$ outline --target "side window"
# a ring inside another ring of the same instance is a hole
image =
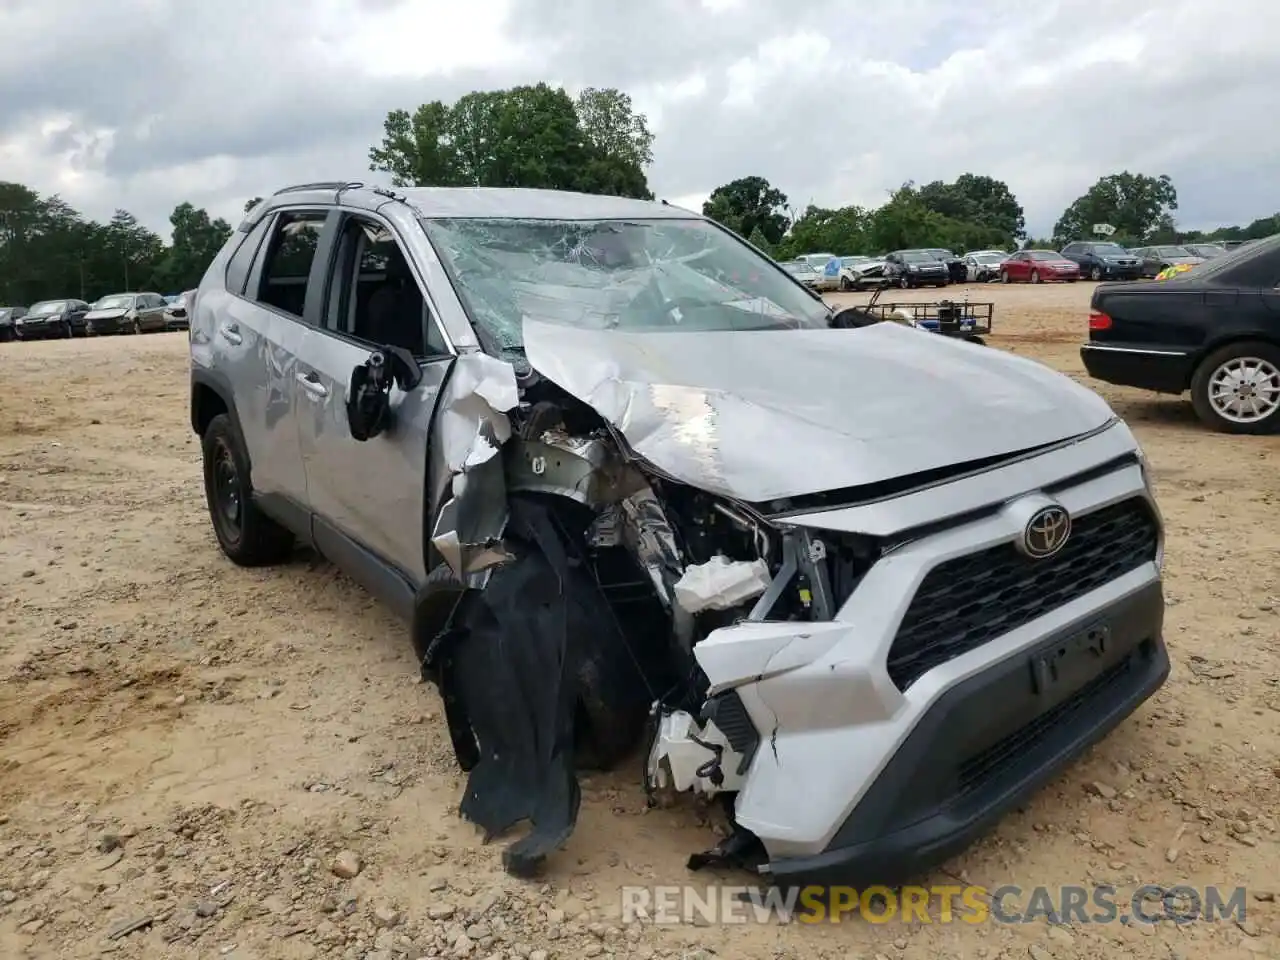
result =
[[[299,318],[303,316],[310,274],[326,219],[326,213],[317,211],[284,213],[277,219],[263,264],[256,300]]]
[[[266,216],[244,237],[228,264],[225,275],[226,289],[232,294],[243,295],[255,256],[273,220],[272,216]]]
[[[388,228],[375,220],[352,216],[344,223],[335,273],[331,281],[325,311],[325,327],[374,346],[399,346],[420,357],[445,354],[448,350],[432,319],[407,257]]]

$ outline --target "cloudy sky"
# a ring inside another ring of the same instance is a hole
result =
[[[568,87],[613,86],[629,91],[657,134],[650,184],[659,197],[696,205],[717,185],[743,175],[763,174],[797,205],[877,205],[902,180],[950,179],[967,170],[1005,179],[1024,205],[1032,233],[1046,234],[1065,206],[1101,175],[1123,169],[1173,176],[1181,201],[1178,220],[1189,228],[1248,221],[1280,211],[1280,133],[1271,104],[1280,83],[1280,6],[1269,0],[824,0],[336,0],[0,0],[0,177],[61,196],[98,219],[123,206],[166,235],[168,212],[184,199],[233,219],[247,198],[291,182],[336,178],[371,179],[366,158],[388,109],[541,79]]]

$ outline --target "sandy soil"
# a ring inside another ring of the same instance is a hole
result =
[[[1022,885],[1182,883],[1249,887],[1247,920],[1179,926],[891,924],[622,926],[619,887],[709,881],[685,872],[685,858],[713,840],[695,804],[646,811],[638,768],[586,779],[580,826],[544,883],[525,884],[502,874],[499,845],[486,846],[455,813],[461,787],[433,689],[418,682],[405,630],[359,589],[312,556],[260,573],[235,568],[217,552],[205,511],[197,445],[187,425],[186,335],[164,335],[0,346],[0,957],[367,958],[458,956],[511,958],[640,957],[819,958],[1280,956],[1280,914],[1274,902],[1280,763],[1280,585],[1277,572],[1280,438],[1228,438],[1201,429],[1185,402],[1103,387],[1102,392],[1134,426],[1154,464],[1168,531],[1168,638],[1175,666],[1167,687],[1083,761],[934,877],[933,882]],[[972,288],[972,298],[998,301],[994,346],[1033,356],[1077,377],[1090,283],[1054,287]],[[342,879],[332,869],[341,850],[359,856],[358,877]],[[107,939],[132,920],[139,931]]]

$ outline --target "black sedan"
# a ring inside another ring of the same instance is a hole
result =
[[[1172,279],[1142,284],[1102,284],[1093,291],[1089,321],[1089,341],[1080,348],[1083,363],[1091,377],[1111,383],[1178,395],[1188,391],[1199,419],[1218,431],[1241,434],[1260,434],[1280,431],[1280,288],[1280,234],[1211,259]]]
[[[14,320],[14,332],[17,339],[28,340],[50,338],[70,338],[76,335],[83,335],[85,331],[85,316],[89,310],[89,305],[82,300],[66,299],[38,302],[30,307],[25,315]]]

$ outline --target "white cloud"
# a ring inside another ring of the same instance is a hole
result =
[[[877,204],[903,180],[950,179],[969,170],[1005,179],[1023,203],[1032,230],[1046,233],[1063,208],[1100,176],[1122,169],[1171,175],[1180,190],[1180,220],[1190,226],[1245,221],[1280,210],[1273,158],[1280,154],[1280,129],[1267,122],[1280,73],[1280,7],[1262,0],[1130,0],[1112,7],[1082,0],[1047,0],[1015,8],[914,0],[872,7],[853,0],[798,7],[782,0],[654,0],[638,5],[581,0],[226,0],[214,5],[188,0],[47,0],[0,4],[0,36],[23,55],[0,60],[0,175],[65,199],[96,218],[123,206],[162,231],[173,206],[186,199],[234,220],[246,199],[292,181],[349,176],[371,180],[366,159],[388,109],[539,79],[571,86],[617,86],[630,92],[657,135],[650,184],[657,195],[696,209],[714,186],[744,175],[763,175],[799,205]],[[76,61],[54,54],[69,49],[85,51]]]

